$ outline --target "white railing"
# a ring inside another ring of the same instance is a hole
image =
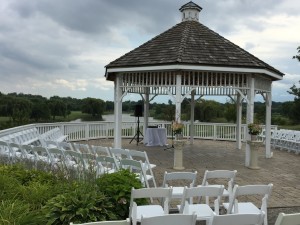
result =
[[[44,123],[32,124],[8,129],[0,131],[0,138],[17,132],[26,130],[35,127],[37,128],[40,134],[42,134],[54,128],[59,127],[64,135],[68,135],[68,141],[74,141],[94,139],[107,138],[114,138],[114,122],[99,121],[101,122],[79,122],[57,123]],[[236,124],[212,123],[194,123],[194,138],[197,139],[225,140],[230,141],[236,141]],[[137,128],[137,122],[122,122],[122,138],[132,138],[136,134]],[[167,136],[170,138],[172,135],[171,122],[150,122],[149,125],[154,126],[155,125],[161,127],[166,128],[167,132]],[[190,123],[184,123],[183,136],[186,138],[190,137]],[[242,136],[242,141],[245,141],[246,133],[246,125],[243,123],[241,132]],[[143,123],[140,123],[140,131],[143,131]],[[277,130],[277,126],[273,124],[271,129]]]

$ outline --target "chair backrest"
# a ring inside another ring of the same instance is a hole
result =
[[[260,225],[263,223],[264,219],[264,212],[263,212],[259,214],[236,214],[218,215],[214,215],[209,225]]]
[[[166,171],[165,170],[163,184],[162,186],[164,187],[171,186],[175,186],[173,182],[171,181],[177,181],[181,180],[189,182],[189,185],[182,185],[180,186],[185,186],[194,187],[196,182],[197,176],[197,171],[193,172],[173,172],[169,173]]]
[[[144,218],[142,216],[141,221],[141,225],[195,225],[196,223],[196,217],[198,217],[194,214],[190,215],[176,214],[170,214],[168,215],[159,216]]]
[[[227,212],[229,214],[233,212],[233,207],[235,211],[238,211],[237,202],[238,204],[238,197],[241,196],[254,195],[258,195],[262,196],[262,203],[261,207],[260,207],[262,211],[266,211],[267,209],[267,202],[272,190],[273,184],[269,183],[271,184],[265,185],[251,185],[241,186],[235,185],[233,189],[233,193],[231,201],[229,202],[229,206]]]
[[[43,156],[48,157],[49,161],[50,161],[49,153],[48,152],[47,148],[40,146],[33,146],[32,149],[34,153],[36,156],[37,157]]]
[[[109,221],[105,221],[93,222],[87,223],[75,224],[71,222],[70,225],[130,225],[130,221],[128,217],[126,220],[121,220]]]
[[[91,147],[94,153],[98,155],[98,156],[102,155],[107,156],[111,156],[110,152],[108,147],[100,146],[94,146],[92,145]]]
[[[127,169],[134,173],[139,174],[139,178],[142,184],[143,182],[144,186],[149,187],[149,183],[147,177],[147,175],[145,169],[142,165],[142,162],[140,161],[129,159],[121,159],[120,162],[120,168],[125,169]]]
[[[20,157],[24,158],[26,157],[25,153],[19,144],[15,143],[8,143],[8,145],[10,148],[11,152],[14,158],[15,157]]]
[[[280,213],[277,218],[276,223],[275,221],[275,225],[300,225],[300,213],[289,214],[281,213]]]
[[[232,193],[232,189],[234,185],[234,181],[236,176],[237,171],[235,170],[214,170],[212,171],[206,170],[204,174],[204,176],[202,182],[202,186],[209,185],[209,180],[212,179],[218,179],[218,182],[220,179],[224,179],[227,180],[228,184],[228,192],[231,193]],[[223,183],[219,183],[219,184],[223,184],[224,185]]]
[[[136,189],[132,188],[131,193],[130,206],[130,210],[129,215],[131,216],[132,214],[133,206],[135,202],[134,201],[135,199],[146,198],[151,198],[149,199],[155,198],[162,199],[164,200],[163,205],[164,210],[167,215],[169,211],[169,204],[172,194],[172,189],[170,188],[146,188]]]
[[[55,148],[59,147],[58,143],[56,141],[52,140],[46,140],[43,142],[47,145],[45,147],[51,148]]]
[[[64,151],[60,150],[62,149],[56,148],[48,148],[47,151],[48,149],[49,157],[50,155],[52,165],[60,163],[61,164],[64,166],[65,166],[65,158]]]
[[[70,144],[72,143],[66,142],[58,142],[58,147],[63,150],[70,150],[74,151],[74,149],[72,145]]]
[[[72,143],[73,145],[74,150],[82,153],[88,153],[93,154],[92,150],[90,149],[89,145],[80,143]]]
[[[119,160],[122,159],[130,159],[129,154],[127,149],[115,148],[109,148],[110,154],[113,158],[114,157]]]
[[[115,170],[113,171],[118,171],[119,169],[120,168],[118,163],[114,157],[98,155],[97,157],[96,155],[96,161],[98,164],[98,172],[103,173],[108,173],[110,171]]]
[[[218,185],[220,186],[204,186],[190,187],[192,188],[185,187],[184,190],[179,211],[182,214],[185,207],[185,204],[187,204],[187,201],[185,200],[197,197],[199,201],[203,197],[214,197],[215,199],[214,203],[215,205],[215,210],[218,210],[220,202],[219,202],[224,190],[224,186],[222,185]],[[206,205],[210,203],[206,201]],[[194,201],[190,202],[191,203]]]

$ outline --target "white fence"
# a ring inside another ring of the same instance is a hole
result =
[[[31,128],[36,127],[41,135],[42,134],[54,128],[59,127],[64,135],[68,135],[68,141],[73,141],[94,139],[107,138],[114,138],[114,122],[105,122],[101,121],[99,122],[80,122],[58,123],[44,123],[32,124],[8,129],[0,131],[0,138],[17,132],[24,131]],[[197,139],[225,140],[230,141],[236,141],[236,124],[212,123],[194,123],[194,138]],[[137,122],[122,122],[122,138],[132,138],[136,134],[137,128]],[[150,122],[148,126],[156,126],[166,128],[167,132],[167,136],[170,138],[172,135],[171,122]],[[183,130],[183,136],[186,138],[190,137],[190,124],[185,122],[185,126]],[[241,133],[242,131],[242,141],[244,141],[246,136],[246,125],[243,123]],[[140,130],[143,131],[143,123],[140,123]],[[272,129],[276,130],[277,126],[273,124]]]

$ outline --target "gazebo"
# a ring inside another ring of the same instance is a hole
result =
[[[237,107],[237,130],[237,148],[241,150],[241,136],[242,102],[247,102],[247,124],[252,123],[254,115],[254,99],[256,94],[261,94],[265,100],[266,110],[266,125],[265,156],[270,159],[272,155],[270,143],[271,129],[272,82],[282,79],[284,74],[213,31],[199,22],[199,13],[203,8],[191,1],[180,8],[182,15],[182,22],[155,37],[142,45],[106,65],[106,79],[114,82],[114,103],[115,125],[114,147],[121,148],[122,98],[129,93],[137,93],[143,95],[144,107],[144,128],[148,127],[149,100],[158,95],[168,95],[174,100],[176,108],[174,117],[179,123],[181,118],[181,102],[187,97],[191,98],[191,140],[193,140],[193,131],[195,96],[229,96],[235,99]],[[249,145],[247,143],[245,165],[249,166],[250,156]],[[246,138],[250,140],[250,135]]]

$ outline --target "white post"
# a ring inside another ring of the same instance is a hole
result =
[[[239,93],[237,93],[236,104],[236,148],[240,150],[241,150],[242,146],[241,137],[241,131],[242,115],[242,103],[241,94]]]
[[[271,143],[270,145],[271,139],[271,110],[272,100],[272,96],[271,91],[270,93],[266,93],[266,115],[265,132],[265,144],[266,158],[270,158],[274,155],[273,154],[271,150]]]
[[[247,125],[254,122],[254,99],[255,95],[254,84],[255,80],[253,77],[249,77],[248,81],[250,90],[247,90],[247,97],[248,101],[247,108]],[[247,166],[247,168],[250,164],[250,146],[246,141],[246,147],[245,162],[245,166]],[[251,138],[247,131],[247,136],[246,140],[250,140]]]
[[[120,74],[119,73],[116,77],[114,87],[114,112],[115,122],[114,127],[115,125],[114,134],[114,148],[121,148],[122,146],[122,90],[121,86],[122,80],[122,75]]]
[[[144,136],[146,134],[146,130],[148,126],[149,120],[149,89],[147,86],[146,91],[146,92],[144,96],[144,119],[143,132]]]
[[[176,76],[176,101],[175,105],[176,103],[175,116],[175,121],[180,122],[181,122],[181,100],[182,102],[181,97],[181,80],[182,78],[180,74],[179,74],[177,75]]]
[[[190,124],[190,143],[192,146],[194,139],[194,118],[195,102],[195,91],[194,89],[191,93],[191,109]]]

